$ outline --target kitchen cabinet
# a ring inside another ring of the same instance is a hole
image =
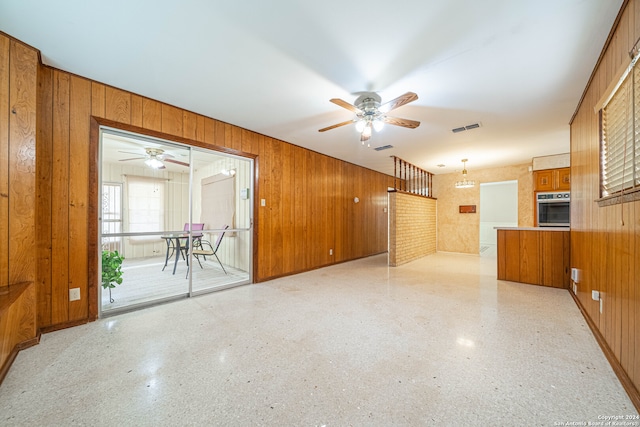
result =
[[[569,272],[570,254],[570,238],[568,229],[511,228],[497,229],[498,243],[498,279],[559,288],[568,288],[570,276]]]
[[[535,171],[534,174],[534,184],[535,186],[534,191],[538,192],[557,191],[566,191],[570,190],[570,168],[561,168],[557,169],[551,169]]]

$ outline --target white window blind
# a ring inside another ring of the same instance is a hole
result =
[[[129,232],[161,232],[165,229],[164,224],[164,215],[165,209],[164,202],[165,184],[166,180],[151,178],[131,176],[127,176],[128,224]],[[157,236],[135,236],[130,238],[130,242],[141,242],[153,240],[158,240]]]
[[[631,69],[610,99],[602,109],[601,171],[601,192],[603,197],[617,194],[625,190],[640,186],[640,128],[640,68],[635,67],[635,61]]]

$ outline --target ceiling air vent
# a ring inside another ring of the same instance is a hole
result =
[[[452,132],[455,133],[464,132],[462,131],[474,129],[481,127],[479,123],[473,123],[475,124],[471,124],[464,126],[459,127],[452,129]]]
[[[383,146],[374,148],[375,151],[381,151],[389,149],[394,147],[391,145],[387,145]]]

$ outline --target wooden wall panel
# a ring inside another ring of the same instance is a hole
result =
[[[10,243],[9,258],[9,284],[26,281],[35,282],[36,253],[29,242],[33,242],[35,233],[36,151],[37,80],[37,52],[12,39],[10,49],[10,71],[9,94],[10,105],[9,126],[9,174],[8,239]]]
[[[69,302],[69,310],[68,321],[75,321],[87,318],[88,314],[88,285],[87,281],[88,273],[88,222],[89,164],[88,159],[90,158],[88,137],[90,130],[90,123],[87,119],[91,113],[91,81],[71,75],[70,84],[70,114],[69,123],[70,127],[69,142],[69,163],[74,166],[69,168],[69,202],[68,206],[69,216],[69,251],[70,255],[68,289],[80,288],[80,300]]]
[[[36,183],[36,219],[37,269],[36,291],[37,297],[37,318],[39,327],[51,324],[51,312],[52,292],[51,284],[52,250],[51,246],[52,228],[51,214],[52,202],[52,185],[53,149],[52,141],[53,135],[53,69],[40,65],[39,69],[37,130],[36,149],[37,154]]]
[[[9,138],[10,102],[9,98],[10,64],[10,39],[0,34],[0,289],[9,286],[9,224],[8,220],[9,212]]]
[[[131,124],[131,94],[127,92],[107,86],[105,93],[105,105],[106,111],[105,116],[107,119],[127,124]]]
[[[69,104],[70,78],[69,74],[58,71],[53,71],[53,151],[52,184],[52,231],[51,244],[52,248],[51,291],[52,296],[51,313],[51,324],[63,323],[68,321],[69,294],[68,290],[69,274],[69,165],[70,158],[69,145],[69,119],[70,109]]]
[[[143,97],[136,95],[131,95],[131,125],[139,127],[143,127]]]
[[[102,118],[106,118],[106,86],[96,82],[92,82],[92,93],[91,97],[92,109],[92,115],[96,117]]]
[[[194,140],[198,140],[198,136],[197,127],[198,124],[197,119],[197,115],[188,111],[184,111],[182,121],[183,124],[182,129],[183,130],[182,135],[183,137]]]
[[[161,111],[162,116],[161,125],[161,131],[167,134],[177,136],[182,136],[183,132],[183,111],[175,107],[164,104],[162,104]]]
[[[162,104],[159,102],[145,98],[143,100],[143,126],[144,128],[156,131],[161,131],[162,127]]]
[[[640,221],[640,201],[627,202],[623,205],[601,206],[593,202],[599,198],[599,131],[598,116],[594,112],[594,106],[612,83],[616,72],[628,58],[628,52],[640,37],[640,0],[631,0],[625,3],[612,32],[609,43],[605,48],[571,124],[572,200],[571,225],[571,266],[580,269],[582,280],[578,283],[577,300],[605,343],[606,349],[614,360],[614,369],[618,374],[636,406],[640,408],[640,340],[638,316],[640,302],[638,298],[640,283],[639,259]],[[591,300],[591,290],[598,290],[601,294],[603,309],[600,314],[600,302]]]

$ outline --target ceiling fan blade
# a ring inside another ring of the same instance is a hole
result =
[[[421,122],[412,120],[385,116],[383,119],[383,121],[392,125],[400,126],[413,129],[419,127],[420,123]]]
[[[406,104],[414,101],[418,99],[418,95],[412,92],[408,92],[396,98],[381,105],[379,109],[382,112],[388,112]]]
[[[138,157],[134,158],[121,159],[118,161],[127,161],[134,160],[145,159],[145,157]]]
[[[180,165],[187,167],[191,166],[187,163],[175,160],[165,158],[163,161],[164,162],[172,163]]]
[[[323,132],[329,130],[346,125],[353,123],[354,123],[354,120],[350,120],[343,122],[327,127],[320,129],[319,128],[319,132]]]
[[[357,114],[358,113],[360,112],[360,109],[359,109],[353,105],[341,99],[335,98],[329,100],[331,102]]]

